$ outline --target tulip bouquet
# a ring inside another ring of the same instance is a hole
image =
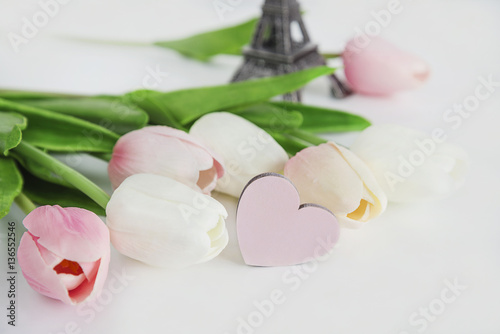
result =
[[[413,201],[447,196],[462,184],[467,165],[467,155],[459,148],[447,143],[439,136],[431,136],[395,125],[371,125],[366,119],[346,112],[294,103],[276,102],[272,98],[298,89],[311,80],[334,72],[330,67],[319,67],[285,75],[217,86],[169,92],[139,90],[120,96],[89,96],[0,90],[0,217],[5,216],[14,202],[28,214],[23,223],[27,230],[22,237],[18,251],[19,264],[29,285],[36,291],[69,304],[75,304],[97,297],[106,279],[110,257],[110,241],[121,254],[153,266],[179,268],[208,261],[220,254],[229,241],[225,221],[228,215],[224,206],[210,195],[215,191],[238,198],[247,184],[257,175],[264,173],[281,173],[294,184],[302,201],[322,206],[335,215],[342,226],[355,229],[383,213],[389,201]],[[111,196],[86,177],[55,157],[53,153],[75,154],[85,153],[107,161],[109,178],[114,190]],[[390,92],[399,87],[408,88],[426,76],[425,68],[403,56],[397,56],[401,65],[393,76],[398,83],[372,91],[361,82],[360,91],[377,94]],[[350,149],[318,137],[318,133],[364,130]],[[347,71],[349,62],[357,63],[365,58],[352,56],[346,63],[346,73],[352,82],[359,80],[361,72]],[[106,216],[106,225],[98,216]],[[380,50],[376,41],[373,50]]]
[[[281,172],[289,156],[320,139],[314,132],[361,130],[370,124],[364,118],[344,112],[302,105],[290,105],[268,100],[273,97],[299,88],[312,79],[333,72],[330,68],[322,67],[282,76],[226,85],[164,93],[142,90],[119,96],[97,96],[93,97],[0,90],[0,213],[3,218],[14,202],[28,214],[24,222],[26,229],[18,250],[19,263],[27,281],[36,291],[69,304],[75,304],[95,297],[103,286],[110,258],[110,241],[120,253],[149,264],[164,267],[182,267],[210,260],[221,252],[228,243],[228,234],[225,226],[226,208],[209,195],[214,189],[238,197],[247,181],[256,174],[266,171]],[[111,197],[85,176],[56,158],[52,153],[67,154],[67,159],[79,157],[73,153],[84,153],[109,161],[109,177],[114,190]],[[98,215],[107,217],[105,225]],[[220,110],[228,110],[223,113],[213,113]]]

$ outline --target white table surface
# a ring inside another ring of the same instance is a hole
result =
[[[240,333],[354,333],[387,334],[420,333],[487,334],[500,333],[500,106],[499,88],[455,131],[442,121],[444,111],[474,93],[480,75],[500,80],[500,1],[420,1],[402,0],[403,9],[382,32],[382,36],[428,60],[433,71],[430,81],[421,89],[388,98],[353,97],[340,101],[329,98],[325,80],[316,80],[305,89],[303,102],[356,112],[379,124],[391,122],[429,131],[436,127],[444,127],[451,142],[461,145],[470,154],[471,166],[466,185],[449,199],[425,204],[391,205],[383,215],[359,230],[342,230],[340,241],[333,255],[306,276],[296,276],[294,284],[281,278],[292,268],[253,268],[243,264],[236,239],[234,221],[236,200],[223,196],[217,196],[228,209],[229,244],[219,257],[207,263],[176,271],[153,268],[122,256],[113,249],[106,292],[93,310],[88,306],[78,309],[44,297],[31,290],[22,276],[18,274],[17,293],[17,327],[6,326],[7,289],[5,275],[0,275],[0,333],[238,333],[238,319],[254,315],[257,309],[254,303],[268,298],[273,290],[281,290],[286,298],[260,326]],[[221,56],[206,64],[183,58],[174,52],[153,47],[134,47],[86,43],[62,38],[70,36],[147,42],[178,37],[239,22],[258,14],[261,0],[224,1],[235,8],[220,18],[214,9],[212,0],[106,0],[73,0],[61,6],[56,16],[16,54],[7,41],[7,32],[20,32],[23,17],[30,17],[41,8],[36,0],[0,0],[0,87],[82,93],[120,93],[140,88],[149,68],[159,68],[168,74],[157,88],[163,90],[226,83],[241,61],[239,57]],[[306,23],[310,34],[324,51],[339,51],[358,27],[363,28],[372,18],[370,11],[385,8],[388,1],[370,0],[302,0]],[[104,163],[85,159],[77,168],[109,190]],[[1,222],[1,271],[6,272],[5,222],[16,220],[20,239],[23,214],[15,209]],[[447,280],[467,287],[443,310],[439,310],[441,295]],[[428,321],[425,330],[421,321],[413,325],[409,319],[428,307],[438,308],[440,314]],[[356,134],[327,136],[348,145]],[[110,278],[123,271],[134,279],[121,283]]]

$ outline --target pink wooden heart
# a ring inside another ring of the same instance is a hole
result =
[[[332,249],[339,236],[339,224],[334,215],[324,207],[313,204],[300,204],[299,194],[290,180],[280,174],[270,173],[264,173],[255,177],[247,184],[240,197],[237,210],[237,232],[240,249],[246,264],[257,266],[283,266],[303,263],[324,255]]]

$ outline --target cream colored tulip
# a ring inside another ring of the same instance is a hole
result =
[[[113,194],[106,208],[108,226],[110,231],[112,244],[118,251],[125,255],[153,266],[178,268],[207,261],[215,257],[224,249],[228,242],[228,235],[225,225],[225,220],[227,213],[223,205],[211,197],[195,190],[179,182],[167,177],[150,174],[136,174],[125,179]]]
[[[431,137],[425,133],[401,126],[388,124],[371,126],[362,132],[351,147],[352,151],[356,153],[369,167],[386,193],[390,202],[409,202],[435,200],[447,197],[463,185],[469,162],[466,152],[459,147],[445,142],[446,136],[441,129],[436,129]]]
[[[387,203],[386,196],[368,168],[356,155],[347,149],[332,142],[307,148],[301,151],[286,163],[284,173],[295,185],[299,193],[302,203],[314,203],[324,206],[334,213],[343,227],[356,228],[381,214],[385,210]]]
[[[220,156],[224,162],[226,172],[222,178],[218,180],[215,190],[238,198],[246,184],[256,175],[266,172],[281,172],[288,158],[287,152],[266,132],[252,123],[238,116],[225,112],[209,113],[198,119],[190,129],[190,135],[198,139]]]

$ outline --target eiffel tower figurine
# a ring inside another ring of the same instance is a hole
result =
[[[312,67],[326,65],[324,57],[319,54],[316,44],[311,43],[309,36],[304,25],[297,0],[265,0],[262,10],[263,14],[257,26],[251,45],[243,50],[244,63],[234,75],[232,82],[247,80],[253,78],[272,76],[289,73]],[[337,98],[343,98],[352,92],[333,74],[329,76],[332,94]],[[300,102],[300,90],[284,95],[285,100]]]

